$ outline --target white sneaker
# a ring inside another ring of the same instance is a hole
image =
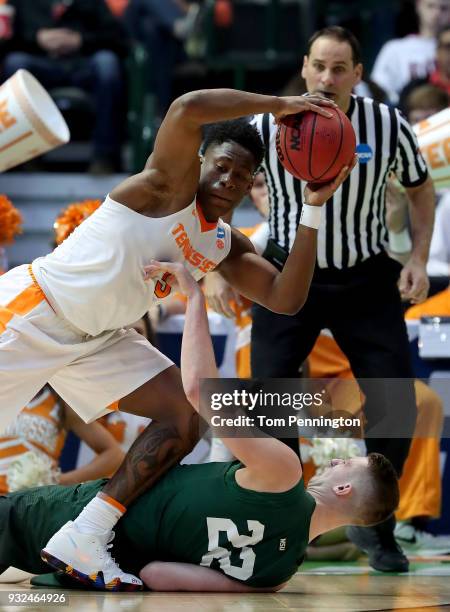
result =
[[[420,556],[433,556],[450,554],[450,536],[437,536],[417,529],[411,524],[407,522],[402,522],[398,521],[396,525],[394,534],[397,541],[407,554],[416,554]]]
[[[100,590],[117,591],[130,591],[141,590],[143,586],[142,581],[133,575],[124,573],[115,562],[109,552],[114,535],[112,530],[99,535],[81,533],[73,522],[69,521],[50,539],[46,546],[41,552],[41,558],[52,567],[89,586]]]

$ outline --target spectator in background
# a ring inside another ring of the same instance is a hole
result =
[[[436,48],[436,38],[440,29],[450,24],[450,0],[416,0],[416,6],[419,22],[419,33],[415,35],[410,35],[400,39],[394,39],[386,43],[377,56],[371,77],[376,84],[386,91],[392,104],[397,104],[401,90],[413,79],[422,78],[432,71],[434,67]]]
[[[450,22],[439,33],[437,41],[436,62],[436,68],[429,76],[429,82],[443,90],[450,96]]]
[[[430,278],[431,294],[435,293],[443,287],[450,275],[450,190],[445,190],[441,195],[437,206],[435,222],[430,247],[429,258],[427,264],[427,272]],[[390,251],[393,257],[403,262],[409,255],[411,249],[410,226],[408,206],[408,199],[405,193],[400,190],[399,186],[390,181],[387,193],[387,222],[389,234]],[[404,97],[403,105],[405,113],[410,123],[414,124],[425,120],[429,117],[447,108],[449,104],[449,97],[446,92],[427,82],[410,90]]]
[[[20,68],[30,70],[47,89],[64,86],[76,86],[92,93],[95,101],[96,117],[93,133],[93,155],[89,171],[94,174],[105,174],[119,169],[120,163],[121,130],[124,93],[124,79],[120,58],[126,55],[128,48],[125,32],[120,23],[115,19],[103,0],[67,0],[63,1],[47,0],[9,0],[15,11],[13,38],[4,43],[3,80],[9,79]]]
[[[435,68],[423,78],[413,80],[406,85],[400,94],[399,105],[403,112],[409,113],[407,101],[413,91],[416,93],[420,91],[419,86],[428,84],[442,91],[442,100],[445,96],[447,100],[447,105],[439,104],[440,110],[448,106],[448,96],[450,96],[450,24],[442,29],[438,35],[437,41],[436,62]],[[421,120],[420,118],[413,121],[416,122]],[[427,116],[431,116],[428,111]],[[411,105],[411,99],[408,104]]]
[[[429,276],[436,280],[441,279],[447,282],[450,280],[450,192],[448,189],[440,200],[436,210],[435,227],[433,232],[427,269]]]
[[[199,6],[198,2],[187,2],[183,0],[130,0],[124,18],[131,35],[145,47],[148,53],[151,67],[148,77],[150,90],[155,94],[157,106],[156,112],[159,117],[163,117],[172,101],[172,88],[173,72],[177,64],[184,59],[184,52],[183,43],[189,35],[193,28],[198,14]]]
[[[402,109],[407,117],[409,122],[413,125],[422,121],[448,107],[450,99],[447,93],[434,85],[428,83],[424,83],[410,90],[404,99],[404,105]]]

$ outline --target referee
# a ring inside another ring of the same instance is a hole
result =
[[[434,217],[434,190],[424,161],[418,150],[414,132],[398,110],[351,93],[361,78],[363,68],[359,43],[351,32],[339,27],[328,27],[315,33],[309,41],[302,71],[309,93],[321,94],[333,100],[350,119],[356,134],[359,163],[324,209],[318,232],[317,264],[307,302],[299,313],[293,316],[278,315],[255,305],[253,312],[252,343],[252,376],[259,378],[298,377],[299,370],[312,349],[321,330],[328,327],[349,361],[357,379],[404,379],[400,393],[398,386],[384,389],[381,381],[360,381],[366,397],[365,412],[369,427],[383,413],[395,418],[411,436],[414,429],[416,409],[408,341],[400,299],[418,303],[427,298],[428,286],[426,267]],[[304,185],[289,174],[278,161],[275,145],[276,126],[270,114],[256,116],[255,121],[267,148],[264,166],[270,201],[270,239],[264,255],[278,267],[282,266],[292,245],[301,214]],[[403,268],[386,254],[388,235],[385,222],[385,190],[389,173],[394,173],[407,192],[410,200],[413,247],[411,257]],[[408,561],[396,543],[393,533],[395,522],[394,518],[373,528],[351,527],[348,534],[352,541],[367,552],[372,566],[380,571],[408,571]],[[368,452],[380,452],[387,455],[400,475],[410,446],[410,438],[369,438],[366,442]],[[286,443],[298,453],[297,439],[284,439]]]

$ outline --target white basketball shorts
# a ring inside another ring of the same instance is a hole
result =
[[[24,265],[13,269],[0,277],[0,428],[4,428],[47,382],[85,422],[90,422],[117,408],[119,400],[172,365],[171,361],[133,329],[109,331],[95,337],[87,336],[63,318],[57,315],[47,301],[43,292],[30,273],[30,266]]]

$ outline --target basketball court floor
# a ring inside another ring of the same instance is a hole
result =
[[[410,574],[404,575],[385,575],[370,570],[365,562],[343,563],[307,562],[284,590],[270,594],[149,593],[103,593],[92,591],[64,590],[68,603],[62,609],[89,612],[285,612],[336,611],[357,612],[402,610],[434,612],[440,610],[450,612],[450,557],[445,561],[412,562]],[[35,610],[40,609],[61,608],[61,605],[43,605],[30,603],[25,606],[8,606],[8,594],[13,593],[31,594],[50,593],[50,589],[43,590],[31,587],[28,580],[18,584],[0,584],[0,610],[13,612],[19,609]]]

